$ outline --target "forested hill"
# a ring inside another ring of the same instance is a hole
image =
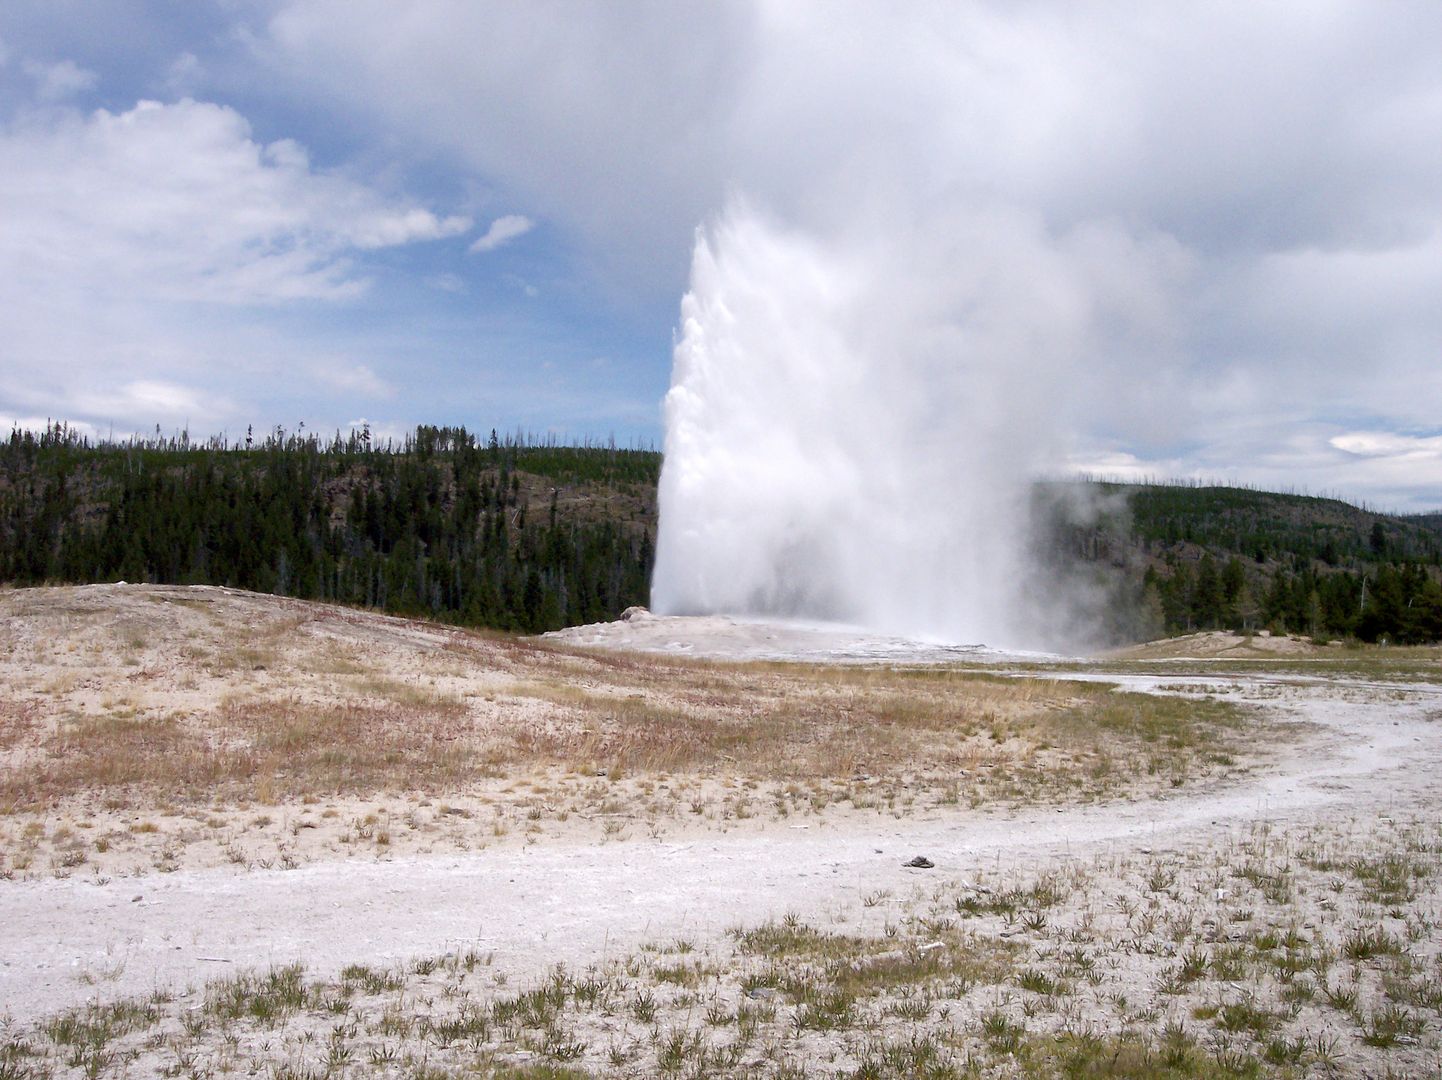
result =
[[[1056,483],[1038,486],[1037,500],[1048,526],[1039,537],[1045,558],[1075,576],[1082,570],[1111,591],[1108,617],[1117,638],[1139,639],[1200,629],[1269,629],[1323,637],[1414,642],[1442,640],[1442,513],[1396,517],[1332,499],[1219,486]]]
[[[400,444],[374,445],[365,432],[327,442],[278,432],[237,445],[172,438],[94,445],[57,425],[40,434],[16,432],[0,445],[0,582],[19,585],[118,580],[217,584],[366,606],[464,624],[531,631],[614,618],[627,606],[646,603],[654,550],[659,453],[608,446],[564,447],[514,438],[476,437],[462,428],[422,427]],[[1053,483],[1038,485],[1035,546],[1049,572],[1081,595],[1106,598],[1094,621],[1118,641],[1216,626],[1403,641],[1442,640],[1442,513],[1401,518],[1333,500],[1222,487]]]
[[[660,455],[651,451],[533,444],[517,439],[478,439],[463,429],[422,427],[399,445],[374,446],[367,432],[329,442],[279,433],[237,446],[180,439],[93,445],[57,425],[41,435],[16,432],[0,448],[0,581],[16,584],[123,580],[162,583],[209,583],[357,605],[475,625],[531,631],[614,618],[628,605],[645,602],[652,562]]]
[[[1259,565],[1275,559],[1319,561],[1333,567],[1385,562],[1438,562],[1442,555],[1442,514],[1401,517],[1369,511],[1335,499],[1274,493],[1233,487],[1162,485],[1139,487],[1099,485],[1103,492],[1121,492],[1127,497],[1136,539],[1166,545],[1183,543],[1249,555]]]

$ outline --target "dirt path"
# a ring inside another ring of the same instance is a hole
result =
[[[1265,703],[1281,718],[1316,724],[1317,734],[1268,773],[1228,788],[1158,800],[1004,814],[962,810],[915,820],[878,819],[873,826],[781,825],[765,836],[714,836],[683,844],[637,840],[588,846],[545,845],[460,856],[317,864],[290,871],[239,872],[231,868],[118,879],[0,882],[0,1012],[23,1022],[81,1002],[141,994],[163,987],[179,992],[238,969],[301,961],[316,975],[331,974],[350,961],[381,963],[464,948],[492,954],[495,968],[524,983],[560,961],[573,968],[629,951],[644,941],[705,936],[793,911],[819,915],[873,893],[1010,866],[1030,866],[1089,854],[1225,842],[1260,819],[1281,822],[1433,806],[1442,786],[1442,687],[1209,679],[1231,699]],[[1155,677],[1119,680],[1134,688],[1197,687],[1204,679]],[[937,862],[933,872],[902,869],[901,862],[921,852]]]

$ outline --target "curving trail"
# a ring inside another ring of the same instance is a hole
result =
[[[236,970],[302,961],[313,975],[330,974],[349,962],[385,963],[463,948],[493,954],[495,967],[524,982],[558,961],[576,967],[632,949],[645,940],[714,934],[791,911],[820,912],[855,903],[860,896],[917,882],[899,863],[919,852],[932,857],[939,873],[956,878],[1004,865],[1037,866],[1075,856],[1223,840],[1260,820],[1285,822],[1436,806],[1442,775],[1442,685],[1385,685],[1332,680],[1096,675],[1141,690],[1206,684],[1233,700],[1261,702],[1281,720],[1305,720],[1315,730],[1273,767],[1243,783],[1157,800],[1003,814],[963,810],[922,820],[777,828],[766,835],[710,835],[685,844],[636,840],[598,846],[543,845],[454,856],[315,864],[291,871],[240,872],[231,868],[96,881],[0,882],[0,1013],[24,1022],[79,1003],[147,993],[159,987],[181,992]]]

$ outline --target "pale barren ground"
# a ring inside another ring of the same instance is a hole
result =
[[[0,592],[0,1014],[0,1075],[954,1076],[959,1075],[1429,1075],[1439,1067],[1438,692],[1437,652],[1349,653],[1335,664],[1302,644],[1191,643],[1096,665],[1032,664],[1015,672],[898,668],[899,652],[791,630],[732,634],[742,657],[762,632],[774,654],[872,661],[848,665],[695,659],[725,649],[726,627],[646,626],[662,656],[637,651],[640,624],[571,634],[628,651],[587,652],[564,642],[520,641],[228,590],[103,586]],[[1257,674],[1234,649],[1268,651]],[[1230,670],[1194,658],[1238,656]],[[935,869],[900,866],[925,852]]]
[[[219,865],[290,867],[321,859],[469,851],[544,838],[583,841],[761,829],[792,817],[900,816],[950,806],[1084,800],[1153,792],[1240,771],[1258,755],[1244,749],[1248,717],[1222,706],[1203,710],[1050,679],[1019,681],[959,672],[718,662],[605,654],[217,588],[92,586],[0,592],[0,871],[21,880],[83,873],[110,876]]]

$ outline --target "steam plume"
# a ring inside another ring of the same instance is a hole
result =
[[[861,230],[828,241],[784,230],[739,201],[709,230],[699,231],[666,405],[666,454],[660,489],[660,529],[652,602],[660,613],[728,613],[841,621],[908,636],[1012,646],[1035,644],[1036,612],[1023,610],[1026,480],[1054,446],[1060,419],[1057,385],[1085,356],[1102,300],[1089,285],[1100,252],[1112,249],[1095,230],[1052,239],[1035,220],[1005,207],[950,216],[928,228]]]

